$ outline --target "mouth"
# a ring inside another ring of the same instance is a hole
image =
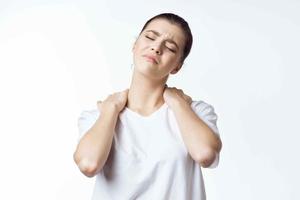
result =
[[[158,64],[158,62],[156,58],[152,56],[146,55],[142,56],[148,61],[152,63]]]

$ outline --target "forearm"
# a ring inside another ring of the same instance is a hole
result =
[[[82,172],[86,175],[90,177],[94,175],[101,170],[105,163],[108,157],[111,147],[113,139],[114,131],[118,117],[118,113],[115,109],[111,108],[112,109],[107,109],[102,111],[100,116],[95,123],[91,128],[82,138],[79,142],[76,150],[74,154],[74,159],[76,163]]]
[[[205,165],[209,165],[214,159],[219,152],[221,148],[221,141],[219,137],[199,118],[188,103],[183,100],[178,100],[173,106],[172,110],[173,110],[177,122],[184,142],[191,156],[194,160],[199,162],[205,160]]]

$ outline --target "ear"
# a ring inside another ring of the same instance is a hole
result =
[[[176,74],[181,68],[183,64],[181,61],[178,65],[179,66],[177,66],[169,73],[172,74]]]

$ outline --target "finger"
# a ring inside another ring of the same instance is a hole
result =
[[[191,104],[193,101],[191,97],[189,95],[188,97],[188,102]]]
[[[190,96],[186,95],[185,95],[188,99],[192,99]]]
[[[188,98],[186,95],[183,95],[183,97],[187,102]]]
[[[184,94],[184,98],[187,100],[190,100],[192,98],[189,96]]]

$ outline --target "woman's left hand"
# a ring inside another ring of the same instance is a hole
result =
[[[192,101],[192,98],[184,93],[181,89],[177,89],[176,87],[167,87],[166,85],[166,87],[163,94],[164,99],[167,104],[171,107],[172,107],[178,103],[179,102],[184,102],[188,104],[189,105],[191,105]]]

